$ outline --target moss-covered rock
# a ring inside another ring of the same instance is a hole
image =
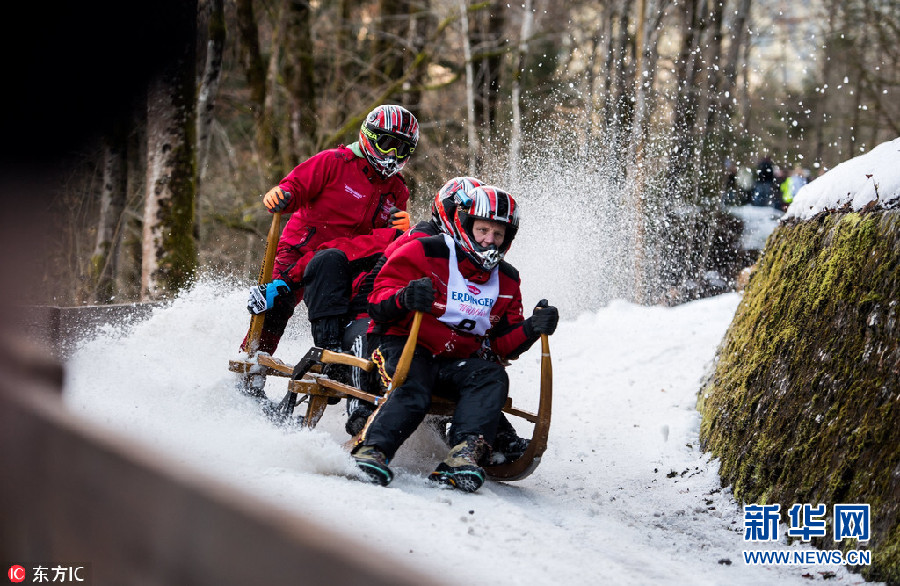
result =
[[[701,393],[698,406],[702,414],[701,441],[720,460],[722,481],[733,486],[734,495],[746,503],[781,503],[783,513],[794,503],[827,504],[828,537],[814,543],[821,548],[872,549],[873,565],[862,569],[864,577],[900,583],[900,381],[900,210],[862,214],[823,214],[808,221],[782,225],[772,234],[719,351],[715,372]],[[831,538],[832,504],[865,502],[871,505],[871,539],[866,545],[847,539],[836,545]]]

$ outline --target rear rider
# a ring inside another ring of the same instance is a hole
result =
[[[418,143],[419,133],[417,118],[400,105],[380,105],[370,112],[361,125],[358,142],[320,152],[301,163],[264,196],[263,202],[269,212],[291,214],[278,243],[271,284],[251,289],[248,310],[255,314],[266,312],[258,352],[273,353],[297,304],[306,300],[314,345],[339,352],[350,301],[353,275],[369,271],[390,242],[410,227],[406,210],[410,193],[400,172],[412,156]],[[248,391],[258,396],[262,394],[263,378],[258,376]],[[240,348],[249,351],[246,338]]]
[[[409,334],[413,311],[424,313],[414,356],[405,383],[391,392],[378,410],[352,456],[372,481],[386,486],[394,476],[387,464],[400,446],[409,437],[427,414],[433,393],[457,402],[448,436],[453,447],[429,478],[436,482],[472,493],[483,484],[485,473],[481,466],[488,462],[510,383],[502,364],[477,356],[486,342],[501,360],[516,358],[544,334],[554,333],[558,320],[558,310],[542,301],[528,320],[523,317],[519,275],[516,269],[503,260],[516,236],[519,225],[519,209],[513,197],[497,187],[481,186],[472,191],[470,201],[459,203],[453,211],[450,233],[414,240],[400,247],[389,257],[376,278],[368,309],[374,322],[370,328],[370,347],[384,385],[388,387]]]

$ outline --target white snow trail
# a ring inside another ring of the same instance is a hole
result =
[[[830,584],[863,583],[859,576],[831,566],[747,566],[740,552],[761,547],[742,541],[743,510],[720,485],[717,463],[698,446],[699,416],[694,407],[701,382],[739,301],[737,293],[671,308],[641,307],[617,300],[598,311],[564,319],[550,343],[554,369],[554,411],[548,450],[535,473],[520,483],[488,483],[474,495],[434,487],[424,478],[446,450],[431,430],[419,430],[391,463],[397,477],[388,489],[348,479],[356,470],[340,443],[345,442],[343,405],[329,407],[316,430],[287,432],[274,428],[258,412],[253,402],[236,394],[226,361],[235,357],[247,326],[246,289],[232,282],[204,279],[139,324],[107,327],[82,342],[67,364],[66,401],[72,411],[130,437],[146,447],[277,506],[290,514],[324,523],[391,556],[449,582],[480,584],[807,584],[824,580],[824,572],[836,573]],[[514,402],[527,409],[536,408],[539,384],[539,351],[536,346],[509,367]],[[300,311],[276,355],[292,363],[312,344]],[[273,400],[284,394],[285,380],[270,380],[266,391]],[[522,434],[531,433],[529,424],[515,422]],[[793,549],[782,542],[765,548]]]

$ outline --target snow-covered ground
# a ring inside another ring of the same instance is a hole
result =
[[[835,566],[746,566],[742,550],[809,548],[785,543],[757,546],[743,541],[743,511],[720,485],[717,462],[699,450],[696,392],[740,300],[735,293],[671,308],[643,307],[616,300],[599,310],[566,316],[550,342],[554,368],[554,411],[549,447],[533,476],[516,483],[488,483],[474,495],[432,487],[424,477],[445,454],[434,433],[419,430],[391,463],[397,477],[387,489],[354,480],[355,468],[341,444],[345,441],[343,405],[330,407],[316,430],[284,432],[268,424],[251,401],[234,392],[234,376],[225,370],[247,328],[246,290],[232,283],[204,280],[143,322],[127,327],[109,327],[82,344],[69,361],[65,395],[71,411],[122,433],[156,451],[294,514],[326,524],[447,582],[473,584],[810,584],[834,573],[828,584],[862,584],[859,576]],[[509,367],[514,402],[531,410],[537,405],[540,349],[534,348]],[[292,363],[312,344],[300,311],[276,355]],[[273,400],[284,394],[284,379],[270,380],[267,391]],[[521,421],[520,432],[527,435],[530,427]]]
[[[759,206],[745,205],[743,206],[730,206],[726,208],[729,213],[739,218],[744,222],[744,226],[741,238],[742,248],[746,250],[763,251],[768,236],[775,230],[784,212],[769,206]]]

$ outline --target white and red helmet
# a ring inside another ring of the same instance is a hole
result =
[[[445,183],[435,196],[431,206],[432,220],[439,229],[452,237],[454,232],[452,226],[455,216],[456,208],[460,203],[468,207],[471,203],[472,194],[476,188],[481,186],[483,182],[473,177],[462,176],[454,178]]]
[[[491,270],[498,265],[510,248],[519,227],[519,208],[513,197],[502,189],[492,186],[480,186],[471,191],[471,201],[468,205],[458,204],[454,216],[452,237],[468,257],[478,266],[485,270]],[[506,228],[504,239],[500,247],[492,245],[485,247],[478,244],[473,234],[473,225],[476,220],[487,220],[505,224]]]
[[[385,178],[392,176],[403,168],[416,148],[419,137],[419,129],[416,117],[406,109],[397,105],[380,105],[367,115],[361,126],[359,136],[359,144],[369,163]]]

